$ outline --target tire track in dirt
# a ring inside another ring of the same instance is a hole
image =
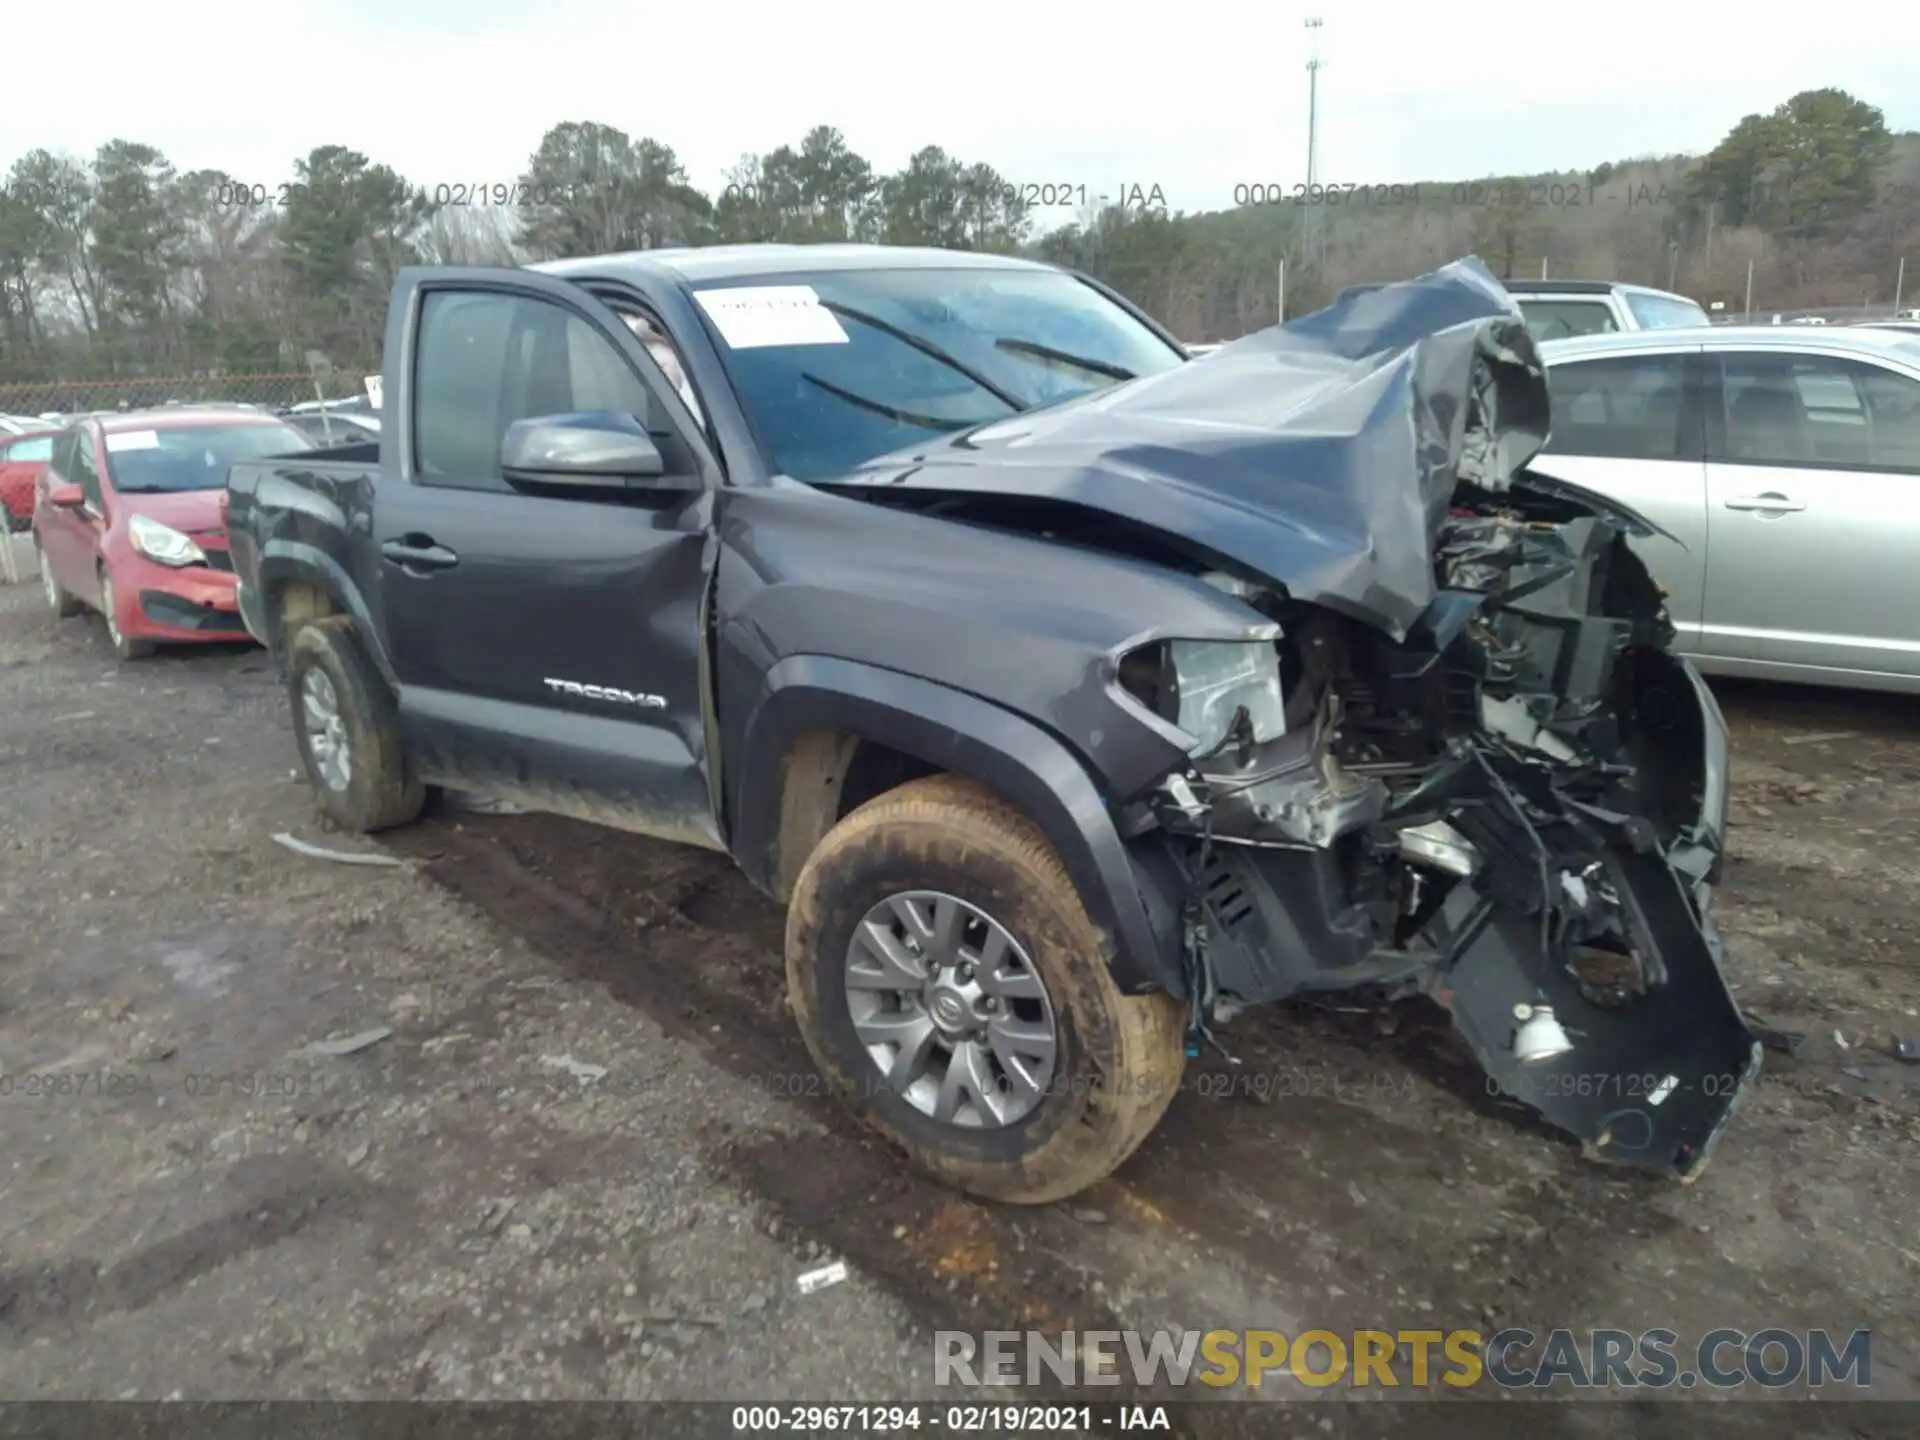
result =
[[[787,1099],[828,1130],[825,1138],[727,1136],[713,1158],[727,1173],[767,1201],[785,1224],[818,1238],[889,1285],[932,1327],[955,1329],[1031,1321],[1036,1328],[1120,1328],[1112,1312],[1101,1305],[1044,1311],[1016,1290],[1013,1267],[999,1257],[1023,1251],[1024,1239],[1011,1218],[915,1178],[882,1143],[854,1124],[818,1085],[804,1083],[814,1069],[784,1004],[784,976],[776,953],[751,955],[735,936],[707,928],[685,912],[690,907],[709,913],[724,890],[736,915],[751,907],[778,914],[747,887],[726,858],[613,836],[597,837],[599,857],[629,878],[620,888],[558,884],[525,858],[578,842],[583,832],[569,822],[529,816],[453,826],[429,823],[394,835],[396,847],[425,861],[428,872],[563,969],[606,986],[611,997],[644,1013],[671,1035],[697,1043],[710,1059],[737,1077],[764,1087],[773,1075],[789,1081]],[[1072,1293],[1080,1287],[1071,1277],[1037,1254],[1023,1273],[1034,1294]],[[669,871],[655,890],[642,879]]]
[[[224,1175],[225,1182],[246,1190],[249,1179],[269,1182],[237,1206],[106,1266],[94,1258],[76,1258],[57,1266],[0,1272],[0,1336],[30,1336],[59,1331],[80,1317],[141,1310],[241,1255],[283,1243],[317,1225],[345,1226],[368,1210],[391,1209],[397,1202],[380,1187],[312,1165],[276,1163],[237,1167]]]

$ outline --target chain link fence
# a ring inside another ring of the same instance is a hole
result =
[[[310,373],[280,373],[235,373],[111,380],[78,380],[16,384],[0,383],[0,414],[19,418],[66,417],[83,413],[201,404],[249,405],[271,410],[318,399],[344,400],[365,394],[358,378],[338,373],[317,381]]]

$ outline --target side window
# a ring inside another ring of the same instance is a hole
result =
[[[532,297],[480,292],[433,291],[425,297],[416,352],[414,435],[415,462],[423,483],[481,489],[508,489],[499,472],[500,445],[510,424],[522,418],[607,409],[635,415],[652,432],[664,427],[644,383],[596,327],[561,307]]]
[[[1867,469],[1920,470],[1920,385],[1899,375],[1854,361],[1815,355],[1732,353],[1722,359],[1725,443],[1715,458],[1740,463]]]
[[[1618,329],[1610,307],[1606,301],[1597,298],[1592,300],[1526,300],[1519,303],[1527,327],[1537,342],[1590,334],[1614,332]]]
[[[1685,358],[1684,354],[1615,357],[1564,363],[1548,369],[1552,425],[1546,453],[1649,460],[1676,460],[1688,454],[1682,431],[1685,412]]]
[[[1854,376],[1868,415],[1870,456],[1872,469],[1920,475],[1920,383],[1899,373],[1860,363]]]
[[[44,435],[15,440],[0,449],[0,459],[7,463],[29,463],[44,462],[50,459],[54,437]]]
[[[86,497],[87,503],[97,511],[102,508],[100,480],[95,460],[93,441],[87,431],[77,433],[74,449],[72,467],[66,477],[70,482],[79,485]]]
[[[63,483],[73,483],[75,473],[74,464],[74,452],[78,439],[78,432],[68,431],[55,435],[53,452],[49,460],[49,468]]]
[[[519,300],[502,294],[437,291],[425,295],[415,356],[414,461],[422,475],[451,483],[477,485],[488,476],[497,476],[499,444],[506,427],[501,411],[508,341]],[[491,488],[506,488],[496,480]]]

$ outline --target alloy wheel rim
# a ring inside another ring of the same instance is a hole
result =
[[[1055,1010],[1036,966],[1006,928],[977,906],[941,892],[920,890],[895,893],[871,908],[855,930],[844,961],[847,1004],[857,1038],[888,1087],[930,1118],[967,1129],[996,1129],[1016,1124],[1032,1113],[1048,1095],[1058,1062],[1059,1040]]]
[[[301,682],[301,700],[307,748],[315,770],[328,790],[343,793],[352,779],[352,757],[336,689],[327,673],[316,668],[307,671]]]

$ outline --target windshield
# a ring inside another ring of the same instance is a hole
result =
[[[1642,329],[1686,328],[1709,325],[1711,321],[1705,310],[1695,302],[1678,297],[1626,290],[1624,298]]]
[[[105,437],[109,478],[122,494],[178,492],[219,489],[225,485],[228,466],[236,460],[301,452],[312,448],[310,441],[288,425],[275,423],[178,426],[111,432]]]
[[[816,274],[801,284],[769,279],[697,290],[694,295],[711,323],[737,395],[776,472],[805,481],[840,474],[898,448],[1186,364],[1184,355],[1099,291],[1064,272],[982,269],[894,269]]]

